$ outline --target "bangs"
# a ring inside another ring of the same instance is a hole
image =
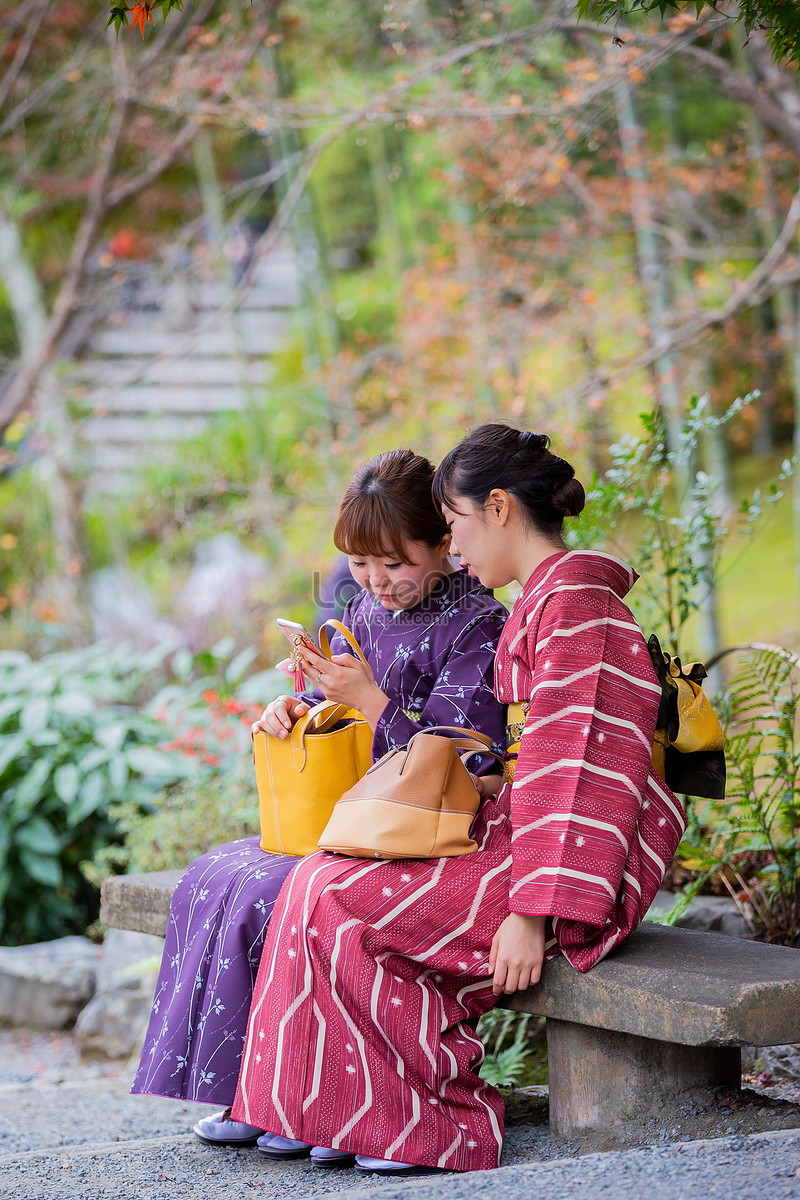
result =
[[[399,514],[387,504],[385,498],[377,493],[345,496],[333,533],[334,544],[339,551],[352,556],[393,557],[408,565],[415,565],[408,556],[405,547],[406,536]]]

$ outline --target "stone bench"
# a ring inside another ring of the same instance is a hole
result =
[[[501,1002],[512,1010],[546,1017],[551,1127],[562,1136],[609,1132],[635,1118],[639,1121],[680,1097],[702,1102],[713,1088],[739,1089],[741,1082],[741,1047],[781,1045],[800,1041],[800,951],[691,930],[643,924],[626,944],[583,976],[561,958],[546,965],[540,984]],[[172,896],[180,871],[112,877],[103,884],[101,921],[110,926],[164,936]]]

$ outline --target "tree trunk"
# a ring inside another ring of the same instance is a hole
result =
[[[654,205],[646,165],[644,135],[637,115],[631,90],[625,81],[616,86],[617,116],[623,168],[630,184],[631,216],[636,244],[639,275],[645,302],[650,342],[654,352],[663,346],[654,363],[654,377],[658,408],[663,418],[670,449],[677,450],[680,443],[680,433],[683,414],[675,356],[665,345],[668,339],[666,319],[669,308],[669,288],[667,274],[658,238],[654,230]],[[685,478],[679,481],[680,491],[684,490]]]
[[[81,580],[84,562],[82,503],[82,483],[74,470],[74,442],[71,425],[62,410],[57,384],[52,371],[47,368],[40,377],[39,392],[44,446],[39,454],[34,468],[49,494],[50,521],[54,550],[54,573],[47,590],[61,612],[61,620],[73,627],[80,626]],[[38,279],[29,261],[16,225],[8,214],[0,211],[0,276],[12,311],[19,348],[20,369],[37,360],[47,336],[48,318]]]

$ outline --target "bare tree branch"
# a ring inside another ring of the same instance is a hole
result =
[[[800,158],[800,120],[795,119],[759,87],[755,81],[740,72],[727,60],[697,45],[684,44],[680,48],[680,53],[716,74],[721,91],[729,98],[750,106],[758,116],[764,125],[770,129]]]
[[[42,376],[55,345],[64,330],[78,300],[79,288],[84,276],[88,257],[107,209],[107,189],[123,139],[130,108],[130,99],[124,94],[117,102],[103,146],[99,163],[65,274],[51,312],[41,346],[21,364],[10,386],[0,401],[0,437],[24,408]]]
[[[51,0],[33,0],[27,7],[31,11],[26,15],[28,23],[25,33],[18,46],[11,63],[0,84],[0,109],[3,106],[29,55],[39,28],[46,13],[51,4]]]
[[[81,48],[60,70],[56,72],[44,83],[17,105],[0,125],[0,139],[13,131],[21,122],[38,109],[46,104],[65,82],[68,75],[79,68],[89,51],[90,46],[86,45]]]
[[[800,222],[800,188],[794,196],[781,231],[773,245],[758,265],[746,279],[742,281],[725,304],[695,317],[679,326],[656,346],[613,368],[593,373],[567,392],[567,398],[574,401],[586,397],[599,387],[606,388],[613,386],[640,370],[650,366],[665,352],[684,349],[700,341],[710,328],[722,325],[738,311],[760,302],[775,290],[800,277],[800,266],[793,267],[785,273],[775,272],[775,267],[787,250]]]
[[[195,138],[203,125],[203,117],[195,117],[184,126],[166,151],[145,170],[125,181],[120,183],[109,193],[106,203],[109,211],[133,197],[161,177],[172,165]]]

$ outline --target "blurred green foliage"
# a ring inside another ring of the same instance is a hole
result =
[[[695,803],[690,810],[690,822],[678,852],[678,862],[691,876],[665,922],[674,924],[700,890],[713,881],[734,896],[756,939],[792,946],[800,946],[800,745],[798,723],[800,715],[800,657],[779,647],[740,648],[725,655],[722,663],[735,665],[718,705],[726,731],[726,760],[728,771],[725,800]]]
[[[243,758],[233,771],[208,773],[190,781],[183,781],[159,794],[152,812],[144,812],[129,799],[115,805],[111,811],[118,828],[125,836],[124,846],[112,848],[96,860],[95,869],[100,877],[108,873],[106,869],[112,862],[116,869],[123,865],[131,872],[183,869],[193,860],[219,844],[259,834],[258,801],[252,764],[249,758]]]
[[[47,654],[36,662],[23,652],[0,651],[0,867],[0,933],[5,943],[30,942],[82,930],[97,916],[97,872],[91,882],[83,866],[121,842],[126,829],[114,811],[121,804],[128,817],[154,810],[158,793],[180,781],[197,780],[238,767],[247,754],[248,736],[240,717],[256,696],[269,700],[286,680],[272,672],[243,679],[256,653],[249,650],[234,656],[230,640],[198,656],[182,651],[168,655],[162,647],[144,654],[129,646],[104,644]],[[225,737],[216,738],[217,708],[242,729],[237,740],[226,723]],[[230,694],[226,697],[209,690],[213,684]],[[207,738],[214,742],[214,753],[203,746]]]
[[[148,806],[158,789],[189,771],[189,765],[155,749],[163,737],[163,726],[137,703],[146,679],[161,662],[161,653],[143,656],[126,647],[95,646],[87,649],[51,654],[36,662],[21,652],[5,651],[0,654],[0,678],[4,698],[0,703],[0,896],[3,940],[12,943],[40,940],[84,928],[94,916],[92,891],[79,866],[117,833],[108,806],[125,794],[136,804]]]

